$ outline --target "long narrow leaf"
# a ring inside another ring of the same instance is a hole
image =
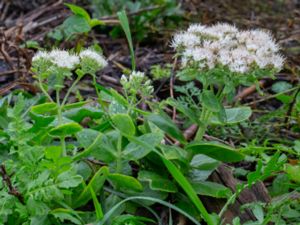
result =
[[[125,11],[123,10],[117,13],[117,14],[121,25],[125,33],[129,46],[131,56],[132,70],[134,70],[136,69],[135,56],[133,47],[131,34],[129,25],[128,18]]]
[[[206,209],[197,195],[195,191],[191,185],[186,179],[179,169],[170,161],[164,158],[162,158],[163,161],[168,170],[171,174],[173,177],[183,189],[197,208],[202,215],[203,219],[207,222],[208,225],[214,225],[214,223],[212,220],[212,219]]]
[[[73,207],[77,208],[82,206],[86,204],[93,196],[90,195],[90,191],[92,187],[93,191],[97,193],[102,187],[107,177],[108,173],[108,168],[104,166],[105,167],[103,167],[97,171],[90,181],[89,183],[79,195],[75,200],[73,204]]]
[[[89,187],[93,201],[94,207],[95,207],[96,215],[97,220],[101,220],[103,217],[103,212],[101,206],[101,205],[98,200],[96,195],[92,187],[93,186],[89,186]]]

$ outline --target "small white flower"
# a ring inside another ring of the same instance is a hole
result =
[[[203,33],[204,30],[205,32],[206,26],[198,24],[193,24],[191,25],[190,25],[187,31],[188,32],[193,33],[197,33],[195,34],[199,33]]]
[[[193,47],[199,45],[201,43],[201,39],[196,35],[191,33],[179,33],[174,36],[171,46],[175,48],[186,47]]]
[[[34,62],[40,60],[50,60],[50,57],[48,52],[44,51],[39,51],[33,56],[32,61]]]
[[[238,29],[233,25],[225,23],[217,23],[217,24],[212,26],[211,29],[212,30],[223,35],[228,34],[232,34],[236,35],[236,34],[238,31]]]
[[[185,58],[190,58],[194,61],[198,62],[200,67],[202,68],[206,67],[211,68],[213,68],[215,64],[214,63],[214,56],[213,52],[209,49],[203,48],[196,48],[192,49],[187,49],[183,54]]]
[[[122,82],[120,83],[127,83],[128,81],[128,80],[126,76],[126,75],[123,74],[121,77],[120,81]]]
[[[250,52],[243,48],[238,48],[231,51],[231,61],[229,64],[229,68],[234,72],[238,72],[243,73],[248,72],[252,63],[255,62],[255,58],[253,54],[250,53]]]
[[[221,49],[223,50],[220,50],[218,58],[218,60],[220,64],[225,66],[230,64],[231,63],[233,59],[232,59],[230,50],[225,49]]]
[[[285,61],[284,57],[280,56],[282,55],[276,54],[278,55],[274,55],[272,58],[272,60],[271,60],[273,65],[275,69],[280,70],[284,65],[284,61]]]
[[[143,72],[137,71],[133,71],[130,75],[129,80],[142,79],[144,79],[145,75]]]
[[[49,54],[49,56],[52,62],[57,66],[62,68],[73,69],[74,69],[77,64],[79,64],[79,57],[76,55],[71,54],[67,51],[61,50],[52,50]]]
[[[81,52],[80,51],[79,57],[82,58],[80,59],[87,58],[94,60],[98,65],[98,67],[103,68],[106,66],[107,66],[107,62],[102,55],[98,53],[95,51],[88,49],[85,50]]]

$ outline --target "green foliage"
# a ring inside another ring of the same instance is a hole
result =
[[[186,147],[187,151],[191,152],[194,154],[203,154],[208,156],[214,159],[225,162],[236,162],[240,161],[244,159],[244,155],[233,149],[227,146],[211,143],[204,143],[200,142],[200,143],[193,142],[193,143],[187,145]]]
[[[154,80],[158,80],[168,78],[171,76],[171,69],[172,65],[168,64],[167,64],[163,67],[160,65],[154,65],[150,67],[151,71],[150,69],[150,74],[151,74]]]
[[[300,141],[294,141],[291,146],[266,141],[263,146],[257,146],[256,140],[235,143],[237,148],[214,141],[204,141],[205,133],[210,129],[234,129],[247,123],[252,114],[251,108],[244,106],[229,107],[236,88],[242,84],[254,84],[263,74],[253,74],[248,77],[243,77],[238,74],[234,77],[224,68],[216,68],[211,71],[199,71],[192,68],[183,69],[177,74],[186,84],[174,87],[178,98],[169,98],[160,105],[150,101],[154,91],[150,79],[143,73],[135,71],[135,59],[131,31],[125,10],[117,14],[128,41],[132,62],[132,71],[128,78],[124,75],[121,80],[124,96],[113,89],[107,89],[96,82],[96,71],[103,68],[92,61],[79,59],[72,67],[64,66],[60,67],[46,58],[41,60],[33,61],[33,71],[43,95],[31,96],[21,92],[17,95],[12,94],[0,99],[0,173],[1,177],[0,192],[0,224],[55,224],[59,225],[74,224],[164,224],[160,214],[169,215],[169,224],[172,224],[174,211],[184,216],[195,224],[223,225],[222,217],[230,205],[234,203],[243,190],[267,179],[271,183],[269,189],[274,198],[270,204],[257,202],[244,205],[242,208],[251,210],[257,221],[249,221],[245,224],[299,224],[299,202],[293,199],[291,194],[299,192],[300,168],[298,160],[300,153]],[[134,13],[144,6],[156,6],[130,19],[136,25],[132,31],[139,37],[144,37],[147,23],[178,13],[177,3],[173,0],[132,2],[128,1],[105,1],[99,5],[93,0],[95,14],[115,13],[115,9],[125,8]],[[71,4],[65,4],[74,14],[65,20],[63,24],[52,33],[57,40],[65,38],[69,39],[81,34],[85,35],[102,22],[91,18],[88,12],[82,8]],[[221,184],[211,181],[210,177],[222,163],[239,166],[238,162],[251,164],[252,170],[237,167],[234,172],[243,178],[234,192]],[[300,109],[300,96],[296,87],[292,96],[285,94],[293,88],[287,82],[277,82],[272,87],[277,99],[282,102],[285,108],[292,103],[291,115],[296,117]],[[97,99],[81,99],[73,103],[68,103],[69,97],[77,84],[87,74],[92,75],[93,82],[97,95]],[[207,196],[211,198],[221,198],[226,201],[219,214],[209,213],[199,196]],[[153,66],[150,72],[154,79],[168,79],[171,74],[170,65]],[[198,126],[196,135],[192,141],[184,135],[183,128],[191,124]],[[61,98],[65,80],[70,79],[76,77],[62,100]],[[165,106],[173,106],[178,112],[176,119],[172,120]],[[140,215],[140,210],[148,210],[151,215],[146,217]],[[232,224],[241,224],[240,219],[236,217]],[[146,104],[146,110],[138,108],[140,103]],[[183,126],[178,126],[178,118]]]
[[[62,24],[49,33],[48,34],[49,37],[54,39],[57,41],[68,40],[73,39],[77,36],[83,34],[85,34],[91,31],[93,27],[104,24],[102,21],[95,18],[91,18],[88,12],[83,8],[69,3],[65,3],[66,6],[72,11],[73,15],[69,16]]]
[[[134,16],[130,17],[130,22],[132,29],[133,36],[139,41],[140,41],[148,37],[150,33],[157,33],[161,31],[164,27],[169,28],[175,28],[178,23],[182,20],[183,11],[181,10],[180,5],[177,1],[173,0],[144,0],[140,1],[124,0],[90,0],[93,13],[94,17],[97,18],[114,15],[118,12],[122,10],[126,9],[128,14],[134,14]],[[122,32],[120,27],[118,26],[111,31],[111,35],[114,37],[119,36]]]

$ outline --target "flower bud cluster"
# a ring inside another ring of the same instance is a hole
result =
[[[178,33],[173,37],[172,45],[182,57],[182,64],[184,67],[189,66],[196,66],[202,70],[210,70],[217,67],[224,67],[235,73],[249,73],[257,69],[270,70],[278,71],[283,67],[284,59],[279,52],[279,47],[275,42],[271,34],[268,32],[261,30],[249,30],[243,31],[239,30],[234,26],[224,23],[220,23],[212,26],[206,26],[198,24],[191,25],[186,31]]]
[[[135,71],[134,71],[127,77],[126,75],[122,75],[120,81],[124,89],[128,94],[135,95],[139,94],[140,95],[143,97],[147,97],[151,96],[154,90],[154,89],[151,83],[151,80],[148,79],[143,72]]]

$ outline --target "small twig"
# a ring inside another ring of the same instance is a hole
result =
[[[23,204],[25,204],[24,199],[20,192],[13,186],[10,178],[8,174],[7,173],[5,166],[3,164],[1,165],[0,166],[0,174],[4,183],[7,187],[8,189],[8,193],[14,196]]]
[[[236,94],[235,101],[239,101],[250,95],[255,92],[257,87],[256,85],[252,85],[252,86],[246,88],[241,91],[243,92],[240,92],[237,96]],[[259,80],[259,85],[261,88],[264,87],[265,83],[266,85],[266,80],[261,80],[260,82]]]
[[[105,76],[104,74],[100,76],[101,80],[102,80],[112,83],[116,85],[120,85],[119,79],[118,81],[116,78],[106,75]]]
[[[38,92],[36,88],[32,84],[23,82],[15,81],[17,82],[14,82],[1,89],[0,90],[0,96],[4,95],[3,94],[16,87],[19,85],[29,89],[32,93],[36,93]]]
[[[249,106],[252,105],[266,101],[270,99],[272,99],[278,96],[283,94],[288,93],[295,90],[299,88],[300,87],[294,87],[292,88],[282,92],[277,93],[273,95],[271,95],[265,98],[250,102],[250,103],[245,104],[245,106]]]
[[[10,70],[6,71],[0,72],[0,76],[2,76],[16,73],[17,72],[19,71],[17,70]],[[27,71],[23,71],[21,72],[25,72]]]
[[[2,14],[0,18],[0,21],[3,21],[5,18],[7,14],[9,7],[11,3],[12,2],[9,2],[5,3],[5,4]]]

